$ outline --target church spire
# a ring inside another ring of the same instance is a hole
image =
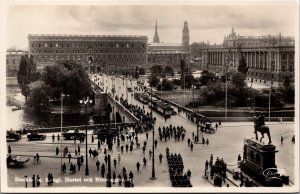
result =
[[[157,21],[156,19],[155,30],[155,34],[153,38],[153,43],[159,43],[160,42],[157,30]]]

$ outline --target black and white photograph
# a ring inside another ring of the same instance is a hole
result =
[[[54,193],[165,192],[187,192],[242,193],[269,192],[284,193],[299,192],[299,0],[277,1],[181,1],[61,1],[19,1],[0,1],[1,105],[1,193],[33,193],[50,192]]]

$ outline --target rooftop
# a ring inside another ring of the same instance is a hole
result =
[[[151,47],[165,47],[163,46],[169,47],[167,46],[172,47],[179,46],[183,46],[182,43],[166,43],[162,42],[160,43],[149,43],[148,46]]]
[[[148,37],[147,36],[137,35],[88,35],[66,34],[28,34],[28,38],[35,37],[67,37],[72,38],[76,37],[89,38],[100,38],[98,37],[105,38],[141,38],[148,39]]]

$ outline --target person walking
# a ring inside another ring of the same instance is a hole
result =
[[[138,173],[139,172],[140,166],[140,164],[138,160],[136,165],[137,169]]]
[[[36,186],[39,187],[40,185],[40,179],[39,175],[37,175],[36,180]]]
[[[147,161],[145,157],[143,159],[144,167],[146,167],[147,163]]]
[[[55,135],[53,133],[52,137],[52,141],[53,143],[55,139]]]
[[[191,151],[193,151],[193,143],[191,143],[190,146]]]
[[[98,159],[96,162],[97,171],[99,171],[100,163]]]
[[[160,153],[159,158],[160,163],[162,163],[162,159],[163,157],[162,153]]]
[[[11,154],[12,150],[10,145],[8,145],[8,154]]]
[[[209,139],[207,137],[206,141],[206,145],[209,145]]]
[[[158,142],[156,138],[154,144],[155,145],[155,149],[156,149]]]
[[[35,187],[36,185],[36,179],[34,174],[32,177],[32,187]]]
[[[116,170],[117,161],[115,157],[113,163],[114,163],[114,167]]]
[[[80,153],[80,146],[78,144],[78,150],[77,148],[79,155]]]
[[[106,165],[102,164],[101,169],[101,177],[104,178],[105,170],[105,166]]]
[[[90,159],[91,158],[92,152],[91,147],[89,150]]]
[[[71,162],[71,156],[70,151],[68,155],[69,163]]]
[[[151,158],[152,154],[152,150],[150,148],[149,153],[149,158]]]
[[[188,146],[190,146],[191,141],[189,137],[187,141],[188,142]]]
[[[283,144],[283,136],[281,136],[281,144]]]
[[[56,155],[60,154],[59,153],[59,149],[57,145],[56,150]]]
[[[94,136],[92,134],[91,142],[94,143]]]
[[[81,164],[81,159],[78,155],[77,162],[78,171],[80,171],[80,169],[82,162]]]
[[[121,155],[119,153],[118,158],[118,164],[120,164],[121,159]]]

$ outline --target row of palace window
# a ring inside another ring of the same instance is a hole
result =
[[[32,48],[37,47],[50,47],[50,48],[54,47],[59,48],[57,47],[66,48],[70,48],[68,47],[77,48],[87,48],[91,47],[110,48],[145,48],[145,44],[137,44],[121,43],[113,44],[105,43],[107,44],[97,43],[93,43],[95,44],[89,43],[78,44],[76,43],[31,43],[31,46]]]
[[[120,51],[120,52],[119,51],[119,50],[96,50],[92,51],[93,50],[87,50],[88,51],[84,50],[82,50],[82,53],[138,53],[145,53],[145,50],[135,50],[131,49],[133,50],[126,50],[127,51],[125,52],[125,50],[121,50]],[[32,53],[42,53],[42,50],[32,50]],[[76,50],[66,50],[66,53],[76,53]],[[54,51],[53,50],[49,50],[50,51],[46,50],[44,50],[44,53],[50,53],[54,53]],[[64,50],[58,51],[60,50],[55,50],[55,54],[56,53],[63,53],[65,52]],[[77,50],[77,53],[81,53],[80,50]],[[114,51],[116,52],[113,52]]]
[[[76,61],[76,60],[80,62],[81,61],[85,61],[85,60],[81,58],[77,58],[77,60],[75,57],[71,58],[67,57],[68,58],[63,58],[65,57],[58,59],[57,56],[54,60],[53,58],[47,59],[48,58],[43,59],[39,58],[38,61],[39,62],[52,62],[62,60],[62,61],[64,60],[68,60],[72,59],[72,60]],[[130,58],[132,59],[126,58],[113,58],[113,59],[109,61],[114,62],[145,62],[145,59],[143,58]],[[99,60],[102,64],[103,61],[108,61],[106,60],[99,59],[101,60]],[[99,61],[96,57],[95,62]]]
[[[19,64],[20,62],[20,60],[16,59],[14,59],[14,58],[10,60],[7,58],[6,60],[6,64],[10,64],[9,63],[11,60],[12,64]]]

